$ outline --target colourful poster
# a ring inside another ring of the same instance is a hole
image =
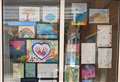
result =
[[[58,32],[57,28],[58,30],[57,25],[50,24],[40,23],[38,24],[37,25],[37,38],[41,38],[52,39],[56,39],[58,36]]]
[[[35,36],[35,27],[33,26],[19,26],[18,32],[19,34],[19,38],[34,38]]]
[[[27,40],[27,62],[38,62],[53,63],[57,63],[58,61],[58,41],[54,40]]]
[[[73,19],[73,23],[71,24],[76,25],[87,25],[87,4],[85,3],[72,3],[72,9]]]
[[[59,19],[59,8],[55,6],[45,6],[41,9],[43,9],[42,12],[43,10],[42,18],[43,22],[53,23],[57,23]]]
[[[25,42],[24,40],[10,40],[9,42],[10,54],[10,58],[12,61],[13,62],[25,62],[26,55]]]
[[[95,65],[90,64],[92,65],[88,64],[89,65],[85,64],[81,66],[81,75],[82,79],[94,79],[96,76],[96,72],[95,67],[96,69]]]
[[[66,65],[65,68],[65,79],[64,77],[65,82],[79,82],[79,65],[72,66],[68,65]]]
[[[58,78],[58,65],[56,64],[37,64],[37,74],[38,78]]]
[[[90,9],[89,12],[89,23],[109,23],[109,9]]]
[[[36,76],[36,64],[34,63],[25,63],[25,77],[28,78],[35,78]]]
[[[22,21],[39,21],[40,19],[40,8],[38,7],[19,7],[19,20]]]

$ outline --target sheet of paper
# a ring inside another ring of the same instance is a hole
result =
[[[97,28],[97,47],[111,47],[112,45],[112,25],[98,25]]]
[[[112,48],[98,48],[98,67],[101,68],[112,68]]]
[[[38,76],[37,74],[38,78],[42,78],[43,76],[43,78],[47,77],[52,78],[54,77],[55,78],[59,77],[57,76],[58,68],[57,64],[38,64],[38,68],[37,66],[38,70],[38,74],[37,72]]]
[[[42,12],[43,10],[42,17],[43,22],[55,23],[58,22],[59,12],[59,11],[58,7],[54,6],[56,7],[52,6],[54,7],[49,6],[45,6],[41,9],[43,9]]]
[[[81,63],[84,64],[95,64],[96,50],[96,43],[82,43],[81,46]]]
[[[22,21],[39,21],[40,19],[40,7],[19,7],[19,20]]]

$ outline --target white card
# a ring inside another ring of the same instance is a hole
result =
[[[59,11],[58,7],[54,7],[46,6],[41,9],[43,9],[42,12],[43,10],[42,17],[43,22],[55,23],[58,22],[59,16]]]
[[[57,76],[58,69],[57,64],[38,64],[38,74],[37,72],[38,76],[37,74],[38,78],[42,78],[43,77],[44,78],[46,77],[49,78],[47,77],[54,78],[52,77],[56,78]]]
[[[22,21],[40,21],[40,8],[38,7],[19,7],[19,20]]]
[[[81,46],[81,63],[84,64],[95,64],[96,50],[96,43],[82,43]]]
[[[97,28],[97,47],[111,47],[112,45],[112,25],[98,25]]]
[[[112,68],[112,48],[98,48],[98,67],[101,68]]]

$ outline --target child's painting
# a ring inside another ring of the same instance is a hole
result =
[[[10,54],[10,58],[12,61],[13,62],[25,62],[26,57],[26,53],[25,42],[24,40],[10,40],[9,43]]]
[[[89,12],[89,23],[109,23],[109,9],[90,9]]]
[[[95,65],[90,64],[86,65],[88,64],[84,64],[83,66],[82,64],[81,71],[81,75],[82,79],[94,79],[96,75],[96,72]]]
[[[19,34],[19,38],[34,38],[35,36],[35,27],[33,26],[19,26],[18,32]]]
[[[37,38],[41,38],[50,39],[55,39],[59,36],[58,35],[57,25],[48,24],[40,23],[38,24],[37,25]]]
[[[58,61],[58,41],[54,40],[27,40],[27,62],[37,62],[52,63],[57,63]]]
[[[4,29],[7,31],[8,35],[9,36],[5,36],[9,38],[9,39],[18,38],[18,28],[14,26],[9,26],[5,28],[7,28],[8,29]]]
[[[73,19],[73,23],[71,24],[76,25],[87,25],[87,4],[85,3],[72,3],[72,7]]]
[[[22,21],[39,21],[40,19],[40,8],[38,7],[19,7],[19,20]]]
[[[13,66],[13,78],[16,79],[16,78],[19,79],[24,77],[24,64],[20,63],[14,63]]]
[[[59,8],[55,6],[56,7],[52,6],[53,7],[49,6],[45,6],[41,9],[43,9],[42,12],[43,10],[42,18],[43,22],[53,23],[57,23],[59,18]]]
[[[36,64],[34,63],[25,63],[25,77],[28,78],[32,78],[36,77]]]
[[[78,65],[74,66],[67,65],[66,67],[65,65],[65,76],[64,80],[66,80],[63,82],[79,82],[79,65],[77,66]]]

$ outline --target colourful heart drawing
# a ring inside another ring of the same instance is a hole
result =
[[[38,58],[43,59],[48,56],[51,49],[50,48],[49,44],[45,43],[35,43],[32,47],[33,52]]]

